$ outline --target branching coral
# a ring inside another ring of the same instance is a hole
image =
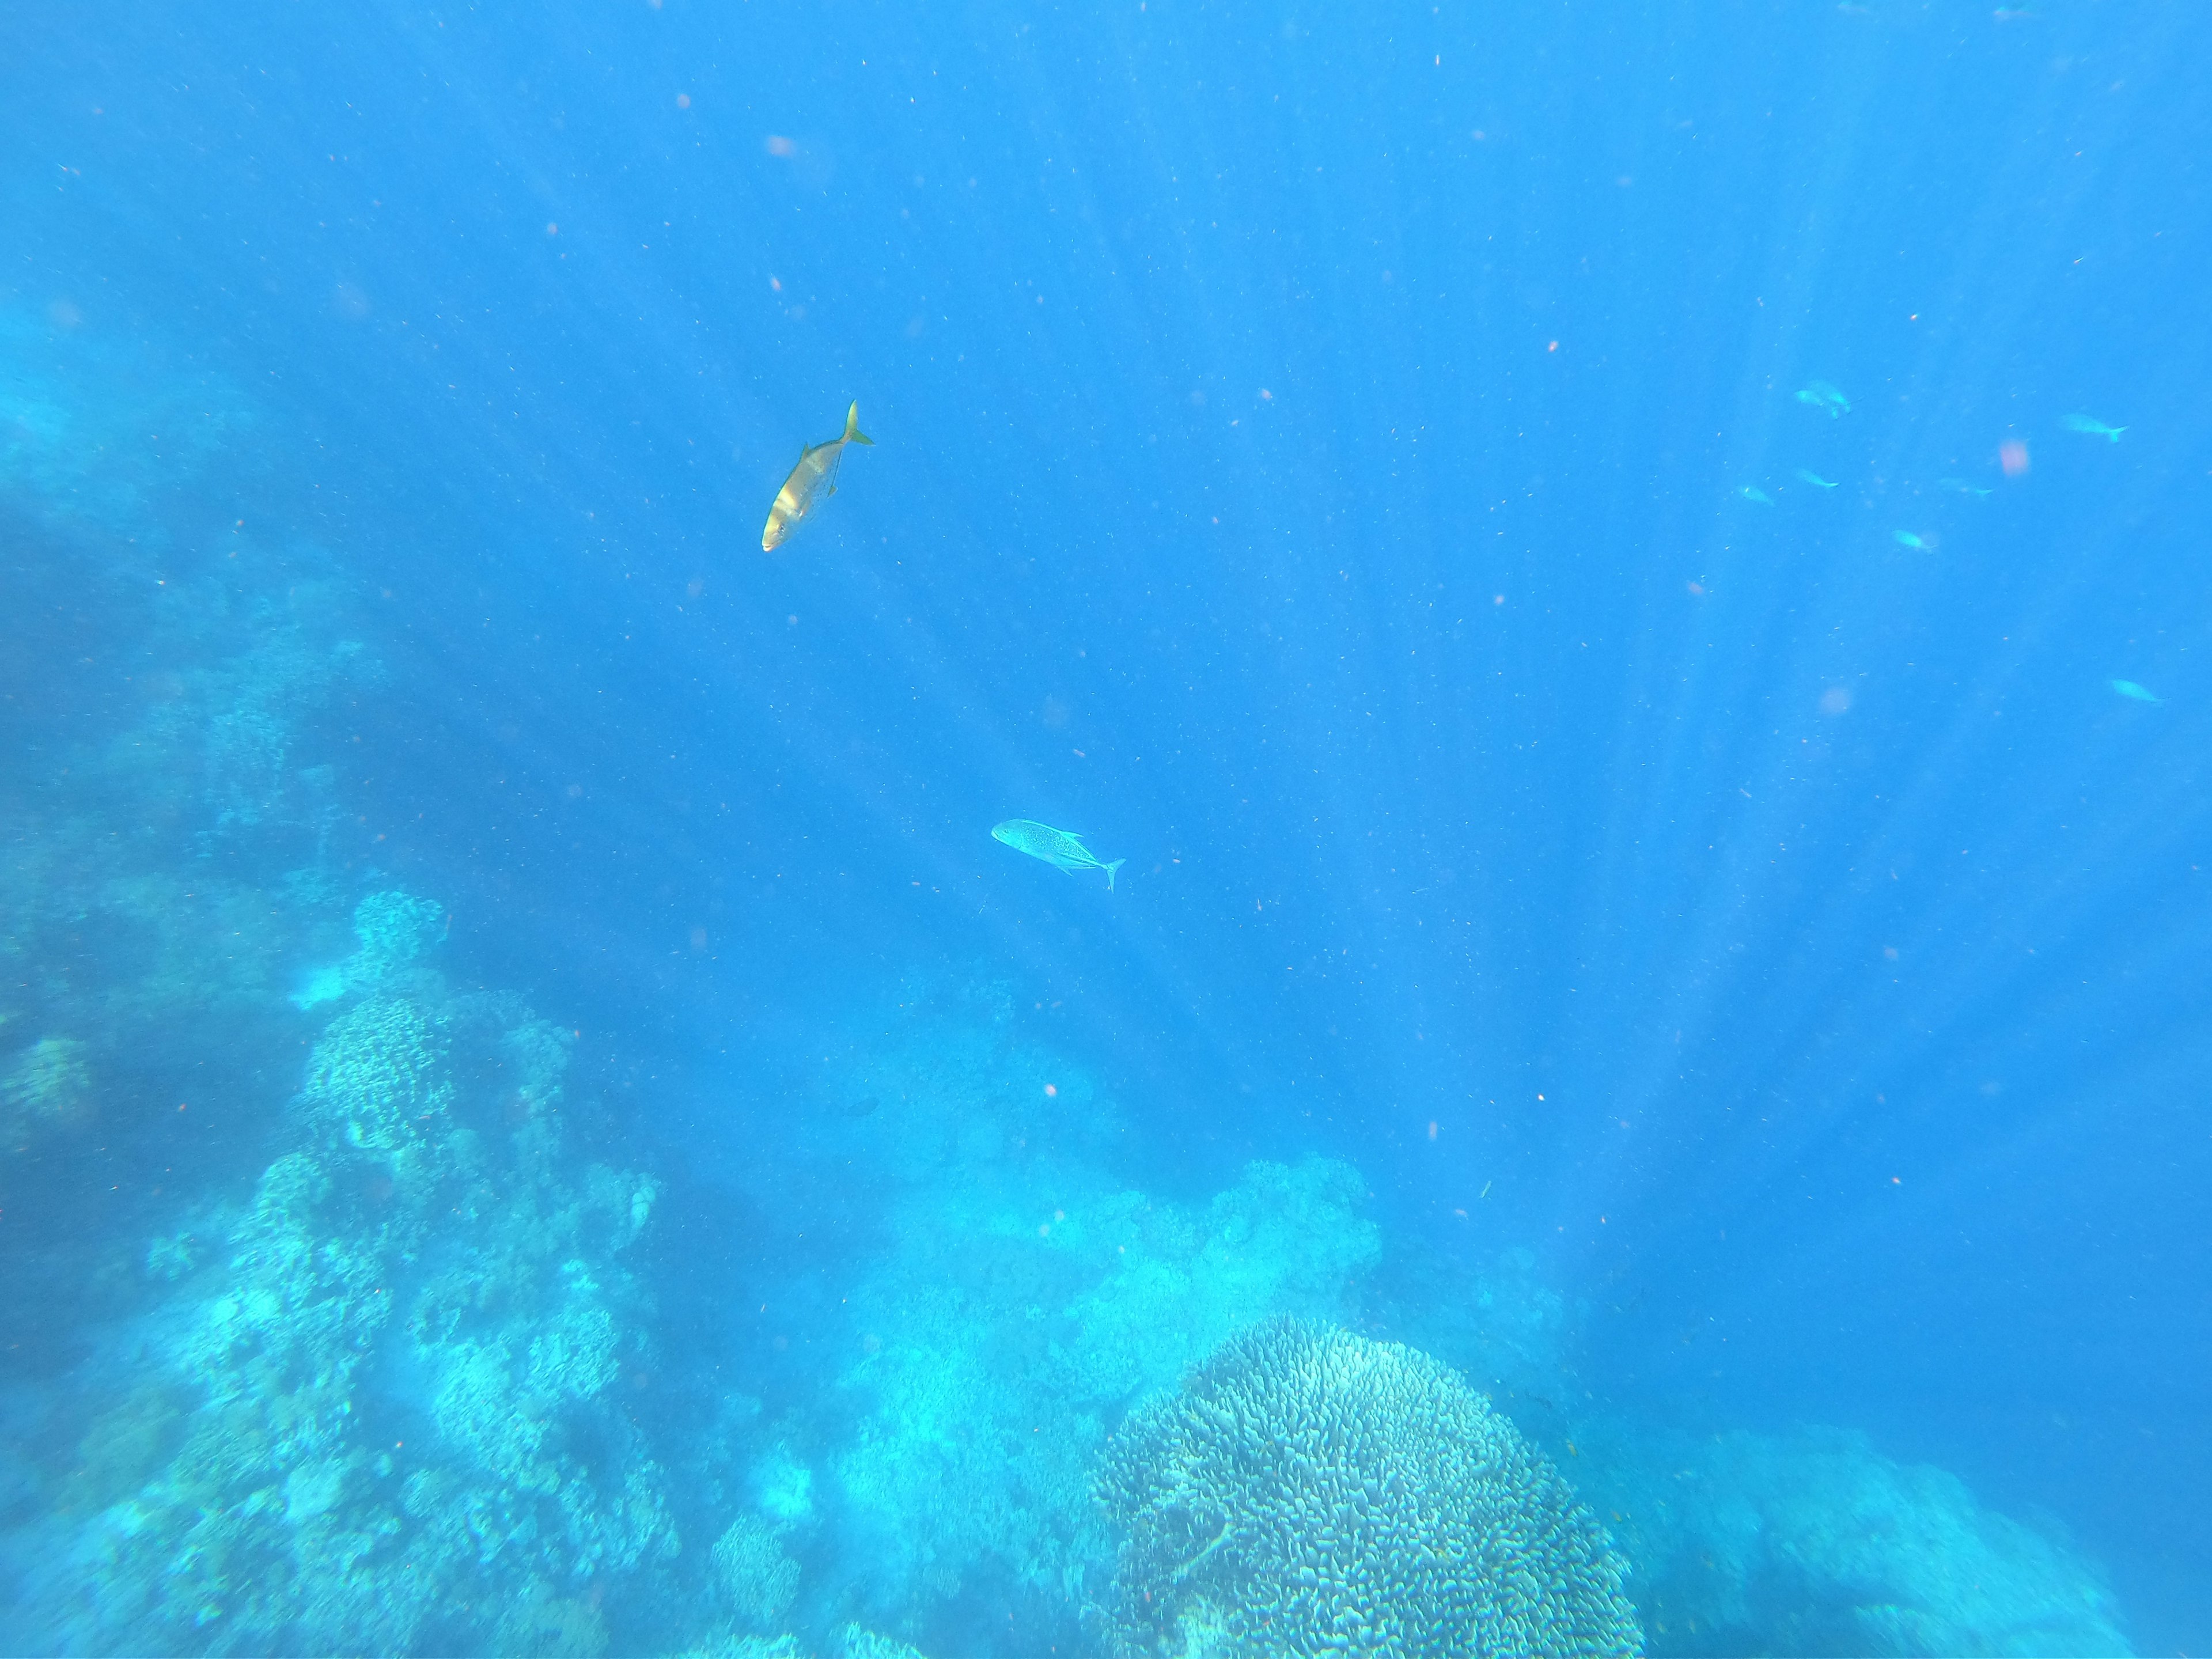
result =
[[[1621,1587],[1625,1568],[1598,1525],[1547,1464],[1455,1373],[1414,1351],[1290,1318],[1233,1337],[1186,1378],[1181,1391],[1141,1406],[1114,1436],[1099,1466],[1098,1495],[1123,1534],[1108,1628],[1113,1647],[1122,1654],[1318,1655],[1621,1655],[1641,1652],[1641,1635]]]

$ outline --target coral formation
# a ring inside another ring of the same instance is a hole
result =
[[[798,1590],[799,1566],[785,1553],[778,1529],[751,1516],[739,1516],[721,1535],[711,1551],[711,1567],[719,1589],[741,1627],[763,1634],[777,1630]]]
[[[1005,1582],[1034,1595],[1067,1598],[1107,1554],[1088,1496],[1090,1466],[1110,1425],[1134,1395],[1170,1385],[1182,1369],[1239,1327],[1284,1310],[1343,1316],[1353,1304],[1358,1276],[1379,1252],[1376,1228],[1355,1213],[1365,1186],[1347,1166],[1316,1158],[1295,1167],[1255,1163],[1242,1182],[1197,1213],[1110,1187],[1095,1172],[1054,1169],[1027,1190],[1021,1182],[934,1190],[901,1206],[898,1251],[855,1288],[850,1304],[862,1328],[861,1354],[841,1382],[862,1410],[832,1461],[842,1522],[871,1562],[871,1607],[882,1621],[904,1620],[981,1582]]]
[[[660,1471],[612,1386],[642,1356],[640,1298],[618,1257],[651,1212],[653,1182],[566,1158],[557,1119],[567,1043],[511,998],[373,997],[332,1022],[313,1051],[298,1115],[305,1142],[270,1164],[231,1240],[228,1263],[186,1311],[150,1389],[105,1436],[116,1447],[171,1445],[136,1481],[119,1480],[31,1596],[49,1644],[162,1651],[398,1650],[423,1645],[534,1652],[598,1652],[607,1642],[605,1589],[678,1549]],[[515,1121],[500,1108],[513,1091],[544,1109]]]
[[[253,459],[256,414],[234,387],[214,375],[163,362],[156,344],[137,329],[108,331],[88,327],[76,308],[63,303],[39,319],[20,310],[0,309],[0,496],[52,526],[88,526],[117,534],[143,534],[161,523],[154,501],[191,484],[218,463],[232,473]]]
[[[83,1043],[100,1085],[103,1134],[127,1139],[134,1109],[174,1110],[177,1097],[146,1075],[190,1076],[232,1066],[283,1018],[272,994],[282,966],[343,915],[331,872],[348,823],[327,756],[311,754],[316,721],[341,696],[379,683],[380,664],[349,629],[343,577],[331,552],[268,520],[223,517],[220,537],[205,533],[209,492],[240,507],[266,467],[267,446],[240,446],[264,418],[237,392],[135,330],[104,332],[66,306],[39,319],[0,303],[0,527],[20,536],[0,660],[0,722],[12,760],[9,857],[0,864],[1,1027],[14,1022]]]
[[[840,1630],[834,1659],[924,1659],[923,1656],[912,1646],[848,1623]]]
[[[1863,1433],[1809,1427],[1778,1437],[1735,1431],[1702,1438],[1618,1424],[1583,1431],[1586,1490],[1608,1514],[1633,1567],[1630,1583],[1656,1654],[1712,1655],[1762,1652],[1844,1656],[2118,1656],[2130,1651],[2111,1590],[2055,1527],[2039,1530],[1984,1507],[1958,1478],[1938,1469],[1899,1464],[1880,1455]]]
[[[14,1146],[49,1128],[80,1122],[91,1116],[94,1099],[86,1044],[73,1038],[46,1036],[32,1042],[0,1069],[0,1145]]]
[[[1570,1310],[1561,1294],[1541,1280],[1535,1253],[1518,1246],[1487,1252],[1469,1262],[1448,1259],[1401,1235],[1393,1237],[1375,1277],[1375,1305],[1382,1321],[1395,1338],[1459,1370],[1504,1408],[1522,1396],[1553,1397],[1573,1370],[1567,1334]]]
[[[1251,1164],[1234,1187],[1193,1206],[1135,1191],[1108,1173],[1120,1136],[1116,1107],[1085,1068],[1021,1034],[1006,997],[981,977],[939,994],[909,983],[899,1014],[805,1085],[827,1109],[797,1118],[799,1145],[760,1166],[777,1175],[774,1204],[812,1167],[864,1202],[873,1247],[856,1255],[832,1298],[843,1326],[833,1383],[792,1414],[781,1456],[808,1458],[817,1470],[805,1510],[819,1516],[807,1583],[851,1583],[855,1600],[840,1610],[925,1648],[945,1644],[956,1608],[985,1597],[1019,1607],[1019,1639],[1036,1649],[1073,1639],[1085,1583],[1110,1568],[1110,1549],[1088,1491],[1091,1461],[1133,1398],[1164,1387],[1224,1336],[1275,1312],[1350,1319],[1382,1246],[1359,1174],[1330,1159]],[[789,1473],[753,1482],[756,1506],[793,1487]],[[854,1097],[880,1103],[865,1117],[834,1108]]]
[[[1122,1535],[1107,1632],[1119,1653],[1622,1655],[1642,1651],[1637,1620],[1620,1588],[1625,1569],[1600,1527],[1545,1461],[1455,1374],[1417,1351],[1285,1317],[1233,1337],[1188,1376],[1179,1393],[1147,1401],[1116,1432],[1100,1462],[1098,1494]]]
[[[368,894],[356,907],[353,921],[357,949],[342,963],[313,970],[289,1000],[304,1011],[354,993],[374,990],[394,981],[424,959],[442,937],[447,925],[444,908],[400,891],[388,890]]]

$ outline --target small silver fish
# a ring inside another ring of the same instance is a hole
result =
[[[2117,443],[2126,428],[2111,426],[2086,415],[2077,413],[2063,416],[2060,423],[2068,430],[2086,435],[2103,437],[2109,442]]]
[[[1916,550],[1933,550],[1931,544],[1916,533],[1900,529],[1893,532],[1893,539],[1901,546]]]
[[[1078,870],[1102,870],[1106,875],[1109,891],[1114,886],[1114,875],[1127,860],[1100,862],[1081,842],[1079,832],[1063,831],[1036,821],[1016,819],[999,823],[990,832],[995,840],[1073,875]]]
[[[1826,480],[1809,470],[1800,468],[1796,471],[1796,476],[1802,481],[1824,489],[1833,489],[1838,487],[1838,482]]]
[[[1744,500],[1760,505],[1771,506],[1774,504],[1771,498],[1756,486],[1746,484],[1739,487],[1736,494]]]
[[[1838,388],[1828,382],[1815,380],[1795,394],[1796,400],[1826,414],[1832,419],[1850,411],[1850,404],[1847,397]]]
[[[856,401],[850,406],[845,429],[840,438],[805,448],[799,459],[777,493],[761,541],[763,552],[773,551],[785,539],[793,526],[805,517],[823,499],[836,493],[836,479],[846,445],[855,442],[872,447],[872,441],[858,429]]]
[[[2162,700],[2140,684],[2128,680],[2116,678],[2110,682],[2111,689],[2116,693],[2130,699],[2153,704],[2160,703]]]

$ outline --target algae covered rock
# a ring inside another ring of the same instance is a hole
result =
[[[1642,1652],[1641,1634],[1622,1586],[1626,1569],[1599,1525],[1547,1462],[1455,1373],[1409,1348],[1286,1317],[1233,1337],[1191,1372],[1178,1392],[1140,1406],[1116,1432],[1100,1462],[1097,1494],[1122,1537],[1107,1626],[1117,1654],[1625,1655]]]

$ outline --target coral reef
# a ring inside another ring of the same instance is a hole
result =
[[[822,1296],[829,1316],[811,1327],[810,1368],[774,1349],[761,1359],[793,1375],[793,1402],[753,1449],[747,1507],[777,1522],[805,1522],[802,1628],[853,1618],[926,1649],[959,1641],[963,1608],[987,1601],[1018,1610],[997,1639],[1036,1650],[1074,1640],[1086,1582],[1110,1569],[1111,1551],[1088,1492],[1091,1461],[1133,1398],[1163,1387],[1224,1336],[1273,1312],[1351,1318],[1381,1246],[1358,1172],[1327,1159],[1249,1165],[1237,1185],[1194,1206],[1152,1198],[1109,1173],[1124,1142],[1117,1106],[1085,1067],[1042,1045],[1013,1018],[1011,996],[982,975],[900,987],[900,1008],[855,1015],[854,1036],[817,1039],[806,1062],[756,1069],[781,1081],[787,1137],[746,1166],[764,1178],[749,1196],[787,1237],[805,1233],[811,1255],[782,1282],[763,1279],[746,1310]],[[844,1234],[850,1255],[828,1256],[814,1241]]]
[[[427,957],[444,935],[448,922],[442,907],[398,890],[373,892],[358,902],[353,916],[356,950],[341,963],[312,970],[289,1000],[303,1012],[354,993],[369,992],[398,981]]]
[[[599,1652],[608,1641],[607,1589],[678,1549],[660,1472],[614,1386],[643,1357],[642,1303],[620,1257],[649,1217],[656,1188],[649,1180],[568,1160],[558,1122],[568,1044],[511,997],[434,995],[372,997],[333,1021],[313,1051],[297,1115],[304,1142],[269,1165],[232,1237],[228,1263],[161,1320],[173,1332],[141,1389],[104,1420],[105,1490],[29,1596],[43,1646],[171,1651],[400,1650],[422,1646],[535,1653]]]
[[[1122,1536],[1107,1632],[1118,1653],[1620,1655],[1642,1651],[1635,1616],[1620,1589],[1625,1569],[1601,1528],[1545,1462],[1454,1372],[1405,1347],[1285,1317],[1233,1337],[1188,1376],[1179,1392],[1146,1402],[1116,1432],[1100,1462],[1098,1494]]]
[[[1778,1437],[1737,1431],[1703,1437],[1615,1423],[1582,1431],[1585,1492],[1608,1515],[1633,1567],[1630,1583],[1656,1653],[1686,1655],[2040,1656],[2120,1655],[2130,1652],[2111,1591],[2057,1528],[2037,1529],[1984,1507],[1957,1477],[1931,1468],[1901,1465],[1880,1455],[1863,1433],[1810,1427]]]
[[[73,1038],[47,1036],[29,1044],[0,1068],[0,1145],[14,1147],[48,1129],[81,1123],[93,1115],[94,1092],[86,1044]]]
[[[0,622],[0,732],[9,757],[10,835],[0,870],[0,1024],[82,1044],[101,1086],[102,1135],[129,1140],[134,1111],[175,1109],[173,1079],[237,1069],[286,1019],[275,994],[285,966],[343,918],[333,870],[349,824],[318,722],[341,698],[380,682],[381,666],[357,637],[337,559],[246,504],[266,480],[268,445],[240,446],[263,418],[230,386],[137,331],[107,332],[60,303],[44,319],[0,305],[0,527],[20,550],[7,616]]]
[[[826,1647],[811,1650],[796,1637],[787,1633],[772,1638],[726,1631],[711,1641],[689,1647],[673,1659],[925,1659],[923,1653],[910,1645],[848,1622],[834,1631]]]
[[[1240,1184],[1195,1213],[1110,1187],[1095,1170],[1030,1170],[1030,1178],[932,1190],[899,1208],[899,1250],[853,1290],[862,1353],[840,1382],[861,1409],[831,1457],[841,1525],[870,1562],[868,1606],[878,1623],[908,1626],[932,1604],[989,1582],[1066,1602],[1109,1558],[1089,1497],[1090,1468],[1109,1427],[1134,1395],[1168,1386],[1184,1367],[1237,1328],[1279,1311],[1345,1316],[1355,1299],[1358,1276],[1379,1253],[1376,1229],[1355,1213],[1365,1186],[1348,1167],[1316,1158],[1295,1167],[1255,1163]]]
[[[784,1635],[771,1638],[751,1635],[729,1634],[710,1644],[686,1650],[678,1659],[814,1659],[814,1656],[794,1637]],[[821,1650],[820,1659],[926,1659],[922,1653],[911,1646],[849,1623],[836,1631],[829,1646]]]
[[[1520,1245],[1482,1252],[1469,1260],[1450,1260],[1400,1234],[1390,1239],[1375,1277],[1374,1304],[1378,1322],[1395,1338],[1460,1370],[1509,1413],[1523,1397],[1553,1400],[1574,1374],[1568,1330],[1571,1312],[1563,1296],[1540,1279],[1535,1253]]]
[[[777,1529],[751,1516],[739,1516],[721,1535],[711,1552],[710,1565],[718,1588],[740,1626],[763,1634],[777,1629],[788,1611],[798,1589],[799,1566],[785,1553]]]
[[[925,1659],[919,1650],[908,1644],[866,1630],[856,1625],[848,1624],[840,1630],[834,1659]]]
[[[252,837],[256,842],[319,824],[334,809],[327,796],[335,779],[317,767],[301,764],[297,745],[317,713],[342,691],[379,684],[383,670],[359,641],[336,636],[335,601],[311,581],[289,592],[282,605],[263,594],[240,594],[222,631],[240,630],[236,649],[184,665],[163,679],[141,726],[119,737],[103,760],[106,771],[118,785],[139,790],[158,781],[169,814],[194,810],[193,840],[204,850],[227,838]]]
[[[143,535],[161,521],[155,505],[161,497],[189,486],[218,463],[232,475],[253,461],[256,414],[231,385],[207,373],[167,362],[139,329],[110,331],[90,326],[75,306],[59,301],[40,318],[18,309],[0,309],[0,498],[49,525],[91,526],[116,534]]]
[[[21,1651],[471,1651],[581,1655],[683,1646],[732,1659],[921,1659],[918,1650],[1040,1651],[1107,1594],[1115,1542],[1091,1493],[1100,1458],[1127,1536],[1110,1631],[1127,1650],[1620,1649],[1630,1643],[1602,1547],[1552,1474],[1453,1376],[1410,1352],[1265,1318],[1375,1319],[1509,1395],[1556,1389],[1570,1310],[1518,1251],[1469,1273],[1380,1237],[1358,1173],[1327,1159],[1255,1164],[1208,1202],[1174,1204],[1132,1188],[1120,1115],[1085,1069],[1020,1035],[1012,988],[982,974],[902,987],[903,1022],[861,1005],[726,1134],[757,1210],[805,1241],[779,1259],[736,1229],[760,1302],[687,1260],[667,1273],[733,1330],[767,1301],[801,1308],[784,1340],[663,1364],[642,1280],[659,1186],[581,1155],[568,1125],[568,1037],[508,997],[455,995],[434,967],[444,909],[392,887],[340,783],[346,731],[318,729],[384,677],[339,559],[241,496],[276,492],[261,417],[230,388],[58,307],[44,322],[0,313],[0,527],[23,541],[0,651],[0,716],[15,788],[0,898],[0,1134],[9,1156],[10,1352],[38,1319],[60,1328],[40,1381],[0,1393],[0,1511],[7,1528],[0,1645]],[[1985,1511],[1950,1477],[1884,1462],[1858,1441],[1626,1442],[1602,1472],[1662,1651],[2118,1651],[2111,1599],[2062,1541]],[[1500,1579],[1504,1624],[1462,1595],[1453,1547],[1560,1573]],[[1343,1431],[1335,1441],[1254,1446],[1226,1402]],[[688,1367],[696,1421],[647,1410],[650,1373]],[[1304,1458],[1289,1498],[1248,1471],[1276,1453]],[[1267,1522],[1291,1500],[1327,1504],[1294,1540]],[[1523,1531],[1463,1536],[1493,1511]],[[1417,1541],[1386,1555],[1387,1522]]]

